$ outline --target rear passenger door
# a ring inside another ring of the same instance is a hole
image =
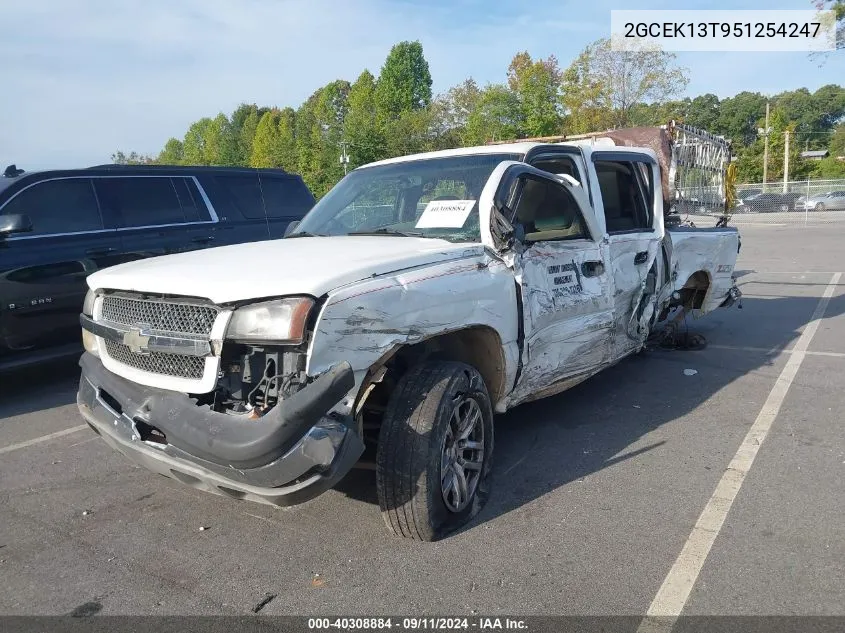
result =
[[[612,359],[617,359],[639,347],[647,334],[647,325],[652,315],[656,296],[658,256],[663,235],[662,213],[655,214],[659,195],[655,188],[660,186],[657,162],[651,155],[629,152],[592,152],[592,160],[599,188],[596,209],[603,209],[605,237],[609,245],[609,259],[615,291],[614,319],[615,323],[611,345]]]
[[[164,176],[102,176],[94,179],[97,194],[107,226],[116,228],[120,236],[122,261],[129,261],[191,250],[185,225],[186,220],[177,191],[170,177]]]
[[[87,177],[66,177],[39,181],[19,191],[0,208],[0,214],[26,214],[31,220],[34,231],[9,236],[0,240],[0,355],[26,350],[45,349],[79,344],[79,316],[87,289],[85,278],[91,273],[119,262],[120,244],[116,231],[105,227],[98,206],[91,179]]]

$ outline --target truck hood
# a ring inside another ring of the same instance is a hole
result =
[[[484,251],[481,244],[459,244],[437,239],[389,236],[334,236],[282,239],[232,245],[140,260],[104,269],[88,276],[88,286],[93,289],[114,289],[155,294],[168,294],[206,298],[218,304],[265,297],[295,294],[307,294],[317,297],[346,284],[404,269],[480,254]]]

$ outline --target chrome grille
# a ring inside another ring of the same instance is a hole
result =
[[[149,325],[153,330],[179,333],[209,335],[219,311],[217,307],[211,306],[160,300],[151,300],[130,298],[117,295],[106,295],[102,300],[101,319],[115,323],[131,326],[141,323]]]
[[[205,359],[201,357],[195,357],[164,353],[154,352],[145,355],[133,353],[128,346],[105,339],[106,351],[109,357],[118,362],[141,371],[170,376],[198,380],[203,378],[205,365]]]

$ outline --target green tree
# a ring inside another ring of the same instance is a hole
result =
[[[156,162],[160,164],[171,165],[180,165],[183,161],[183,146],[182,142],[175,138],[170,138],[166,143],[163,149],[159,155]]]
[[[424,57],[422,45],[419,41],[410,42],[404,41],[393,46],[386,59],[376,83],[375,101],[381,115],[387,119],[398,117],[403,112],[422,109],[428,106],[432,97],[432,81],[428,63]]]
[[[689,101],[684,118],[684,123],[716,133],[724,133],[719,128],[720,101],[718,97],[710,92],[696,97]]]
[[[385,157],[385,145],[383,135],[378,122],[375,97],[376,83],[375,77],[368,71],[364,70],[350,88],[347,101],[347,111],[344,123],[345,131],[345,139],[348,144],[350,160],[349,166],[353,168]]]
[[[744,91],[731,98],[726,98],[721,101],[718,122],[718,132],[724,135],[732,141],[736,147],[753,144],[758,135],[758,122],[764,117],[767,98],[760,94]]]
[[[845,162],[834,157],[828,157],[818,161],[813,161],[808,176],[812,178],[821,179],[838,179],[845,178]]]
[[[601,39],[586,47],[564,73],[563,90],[563,102],[572,124],[567,123],[567,129],[573,132],[573,128],[589,128],[581,131],[593,131],[608,127],[624,127],[630,125],[631,113],[636,104],[646,102],[661,103],[684,91],[688,83],[687,70],[676,65],[676,56],[672,53],[644,48],[633,50],[612,50],[610,39]]]
[[[252,145],[252,152],[249,163],[249,167],[260,168],[267,168],[278,167],[281,161],[280,150],[279,117],[278,111],[272,110],[265,113],[261,118],[257,126]]]
[[[798,144],[794,142],[796,125],[794,121],[790,121],[783,110],[779,108],[773,108],[770,113],[770,127],[768,159],[767,182],[782,180],[784,172],[784,156],[786,131],[790,132],[790,149],[789,153],[790,179],[797,179],[806,175],[807,165],[800,157],[800,150]],[[738,158],[737,165],[738,179],[743,182],[761,182],[763,177],[764,139],[761,134],[753,143],[738,150]],[[764,124],[764,118],[756,120],[756,126],[762,128]]]
[[[183,143],[183,158],[186,165],[208,165],[206,149],[206,142],[209,136],[209,131],[213,124],[212,119],[205,117],[191,124],[185,136]]]
[[[464,131],[461,136],[462,145],[478,145],[494,140],[503,140],[517,138],[525,135],[525,129],[522,109],[517,95],[506,86],[499,84],[487,85],[481,92],[475,107],[468,116]]]
[[[561,87],[562,73],[554,56],[534,61],[526,50],[514,56],[508,68],[508,85],[517,97],[525,132],[530,136],[546,136],[560,133],[562,122],[561,99]]]
[[[205,136],[203,144],[203,148],[204,164],[211,165],[225,165],[232,164],[236,160],[232,153],[233,148],[229,140],[230,132],[230,123],[225,114],[220,113],[206,125],[203,132]]]
[[[845,157],[845,123],[840,123],[834,130],[831,136],[828,148],[830,153],[830,156],[836,158]]]
[[[282,110],[279,115],[278,128],[278,166],[288,171],[295,172],[297,165],[296,140],[295,136],[296,128],[296,113],[292,108],[288,107]]]
[[[238,133],[237,131],[238,164],[243,165],[248,165],[251,159],[253,150],[253,143],[260,118],[258,108],[253,105],[243,118]],[[267,112],[265,111],[261,116]],[[233,120],[235,119],[233,114]]]
[[[151,164],[155,162],[153,158],[147,155],[140,154],[132,150],[128,155],[119,150],[114,153],[111,156],[112,163],[124,165],[134,165]]]

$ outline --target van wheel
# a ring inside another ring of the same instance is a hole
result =
[[[390,398],[380,431],[376,462],[377,491],[381,512],[387,526],[394,534],[415,540],[430,541],[437,540],[464,525],[481,510],[489,494],[489,477],[493,447],[493,417],[489,396],[483,379],[475,368],[459,362],[436,361],[422,364],[410,369],[400,380]]]

